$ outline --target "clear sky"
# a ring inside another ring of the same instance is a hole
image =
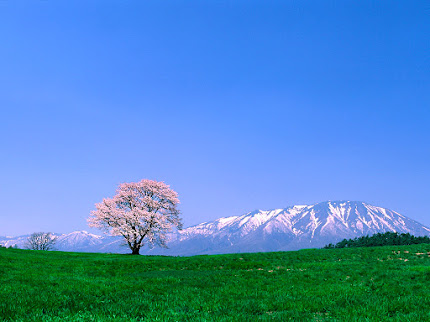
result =
[[[1,142],[0,235],[16,235],[40,231],[69,232],[88,228],[86,220],[95,203],[113,195],[118,184],[147,178],[164,181],[179,193],[183,222],[187,226],[225,216],[238,215],[257,209],[281,208],[296,204],[311,204],[328,200],[357,200],[392,209],[430,227],[430,6],[428,1],[160,1],[5,1],[0,1],[0,134]]]

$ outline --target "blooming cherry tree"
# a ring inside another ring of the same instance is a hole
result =
[[[100,203],[95,204],[96,210],[92,211],[88,220],[89,226],[101,229],[109,233],[114,236],[123,236],[127,244],[130,248],[133,254],[139,254],[140,249],[146,241],[151,247],[157,245],[162,247],[166,247],[167,233],[172,231],[172,226],[182,230],[181,220],[179,217],[180,212],[177,208],[179,201],[177,193],[164,183],[145,179],[136,183],[126,183],[120,184],[113,198],[106,198]]]

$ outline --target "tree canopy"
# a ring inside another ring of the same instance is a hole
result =
[[[103,230],[113,236],[123,236],[128,246],[132,251],[132,254],[139,254],[141,247],[147,242],[151,247],[156,246],[167,247],[167,233],[171,231],[174,226],[178,229],[182,229],[182,223],[179,215],[180,213],[177,207],[179,203],[178,194],[165,183],[145,179],[138,182],[125,183],[120,184],[113,198],[106,198],[100,203],[95,204],[96,210],[92,211],[88,221],[90,227],[95,227]]]
[[[56,237],[50,233],[41,232],[37,232],[32,234],[28,237],[26,242],[24,246],[26,249],[37,250],[53,250],[55,244],[57,240],[57,237]]]
[[[430,239],[428,236],[424,236],[416,237],[408,233],[404,233],[400,234],[396,232],[387,232],[383,233],[378,233],[371,236],[365,235],[367,236],[357,237],[353,239],[345,239],[335,244],[328,244],[323,248],[336,248],[359,247],[385,246],[392,245],[406,245],[426,243],[430,243]]]

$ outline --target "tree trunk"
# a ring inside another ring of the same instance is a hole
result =
[[[139,255],[140,247],[134,247],[132,250],[132,255]]]

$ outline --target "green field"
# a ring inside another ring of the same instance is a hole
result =
[[[141,256],[102,254],[49,252],[12,249],[0,249],[0,320],[5,321],[251,321],[255,320],[332,321],[430,321],[430,244],[407,246],[390,246],[369,248],[304,250],[295,252],[285,252],[182,257]]]

